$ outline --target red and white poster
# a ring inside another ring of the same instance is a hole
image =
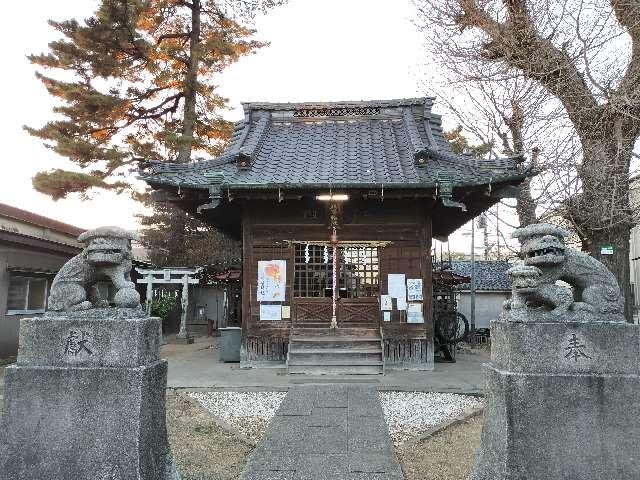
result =
[[[286,260],[271,260],[269,261],[258,261],[257,302],[285,302],[286,270]]]

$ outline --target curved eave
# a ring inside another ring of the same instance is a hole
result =
[[[426,182],[424,183],[332,183],[300,184],[280,183],[258,184],[220,184],[220,189],[239,190],[266,190],[270,189],[297,190],[322,189],[350,189],[355,190],[376,188],[395,189],[433,189],[438,187],[438,182]],[[489,177],[482,181],[457,182],[453,184],[453,188],[481,186],[497,183],[521,182],[528,177],[525,173],[516,175]]]
[[[438,182],[413,183],[371,183],[367,182],[359,183],[322,183],[310,184],[272,183],[250,184],[236,184],[224,183],[207,185],[185,182],[173,182],[166,179],[158,180],[150,176],[140,176],[139,178],[152,186],[161,187],[165,186],[169,187],[208,190],[215,188],[222,190],[258,190],[262,191],[278,189],[292,191],[323,189],[333,189],[356,190],[385,188],[389,190],[400,189],[412,189],[417,190],[438,188]],[[457,182],[453,184],[453,188],[474,187],[493,184],[521,182],[531,175],[527,172],[504,176],[489,176],[485,179],[479,181]]]

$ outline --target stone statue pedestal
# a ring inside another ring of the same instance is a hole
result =
[[[636,445],[640,430],[640,326],[618,322],[572,322],[552,323],[507,321],[503,319],[491,323],[492,347],[491,363],[485,366],[487,400],[481,445],[472,480],[559,480],[574,479],[587,480],[606,479],[627,480],[637,479],[640,471],[640,458]]]
[[[6,369],[4,416],[0,418],[0,480],[34,479],[67,480],[179,480],[168,445],[165,420],[165,396],[167,363],[159,358],[160,322],[159,318],[146,318],[140,309],[93,309],[84,311],[21,320],[20,341],[17,364]]]

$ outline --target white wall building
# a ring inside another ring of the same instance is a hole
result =
[[[504,301],[510,297],[511,289],[511,283],[506,272],[512,265],[505,261],[485,260],[475,261],[476,290],[475,295],[475,323],[476,329],[488,328],[491,320],[497,318],[503,306]],[[471,305],[470,284],[463,284],[458,287],[458,309],[471,323]],[[472,266],[470,261],[452,261],[452,270],[457,274],[471,277]]]

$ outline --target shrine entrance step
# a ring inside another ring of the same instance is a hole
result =
[[[289,374],[334,375],[346,375],[361,374],[366,375],[383,373],[383,352],[379,330],[374,328],[357,327],[339,328],[335,329],[323,328],[296,327],[291,330],[287,362]]]

